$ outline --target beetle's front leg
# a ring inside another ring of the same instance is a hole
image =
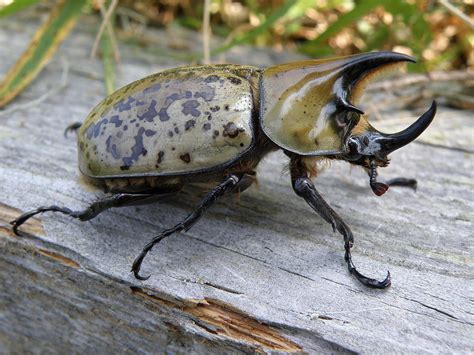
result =
[[[361,283],[368,287],[381,289],[389,287],[391,283],[390,273],[388,272],[387,276],[382,282],[365,276],[358,272],[352,260],[351,250],[354,240],[353,233],[347,225],[342,219],[326,202],[318,192],[309,177],[309,173],[301,162],[296,159],[292,159],[290,167],[293,189],[297,195],[305,199],[309,206],[321,216],[326,221],[332,225],[334,231],[338,231],[344,236],[345,254],[345,259],[347,263],[349,272],[355,276]]]

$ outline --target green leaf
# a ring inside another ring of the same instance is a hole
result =
[[[9,71],[6,76],[0,84],[0,107],[2,107],[10,101],[24,89],[38,74],[47,62],[54,54],[60,44],[67,36],[75,24],[85,5],[88,3],[87,0],[66,0],[61,2],[53,8],[47,21],[38,29],[26,50]]]
[[[267,19],[259,26],[246,33],[236,37],[229,43],[215,49],[211,51],[211,55],[219,54],[226,51],[235,46],[246,43],[250,42],[257,37],[262,34],[266,31],[277,21],[290,11],[298,2],[298,0],[289,0],[269,15]]]
[[[0,8],[0,17],[8,16],[24,9],[38,2],[38,0],[14,0],[13,2],[8,5],[3,7],[4,8]]]

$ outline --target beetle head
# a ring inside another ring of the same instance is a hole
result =
[[[346,141],[346,153],[342,155],[342,159],[346,160],[354,164],[360,165],[369,168],[375,164],[375,166],[386,166],[388,163],[388,154],[408,144],[418,137],[431,123],[436,113],[436,104],[434,101],[431,106],[420,118],[407,128],[397,133],[389,134],[383,133],[378,131],[368,123],[365,115],[352,130]]]

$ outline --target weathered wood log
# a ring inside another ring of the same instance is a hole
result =
[[[104,95],[100,62],[87,57],[94,34],[78,29],[62,48],[60,54],[69,64],[67,87],[36,104],[27,104],[61,83],[64,68],[60,59],[49,65],[31,87],[0,114],[0,245],[1,290],[0,295],[0,352],[22,352],[154,352],[165,349],[180,353],[277,351],[286,352],[469,352],[474,349],[473,264],[473,184],[472,112],[441,108],[433,124],[418,141],[393,154],[391,167],[379,170],[383,177],[409,176],[419,179],[418,192],[394,188],[381,198],[371,194],[365,173],[350,170],[347,164],[336,163],[316,180],[321,193],[355,231],[354,259],[362,272],[382,278],[390,268],[394,286],[383,292],[364,288],[348,274],[343,258],[343,240],[292,192],[288,176],[283,173],[286,160],[280,152],[269,156],[258,169],[259,185],[241,194],[239,202],[234,195],[221,199],[194,228],[164,241],[145,261],[144,272],[152,275],[148,281],[140,282],[130,274],[131,263],[146,242],[164,228],[170,227],[199,203],[200,193],[188,188],[175,199],[153,205],[109,210],[90,222],[82,223],[57,214],[43,214],[23,227],[25,237],[14,236],[8,223],[22,211],[53,203],[79,209],[96,200],[100,193],[88,190],[78,182],[75,138],[63,139],[63,130],[69,123],[81,120]],[[1,53],[0,74],[4,74],[28,42],[34,28],[28,26],[20,33],[16,23],[3,22],[0,32],[0,47],[10,49]],[[123,84],[160,69],[179,65],[163,59],[149,66],[157,58],[137,59],[132,48],[122,48],[123,63],[119,80]],[[363,100],[383,112],[377,125],[397,129],[418,113],[391,109],[377,105],[389,94],[381,92]],[[269,64],[277,58],[265,51],[240,48],[233,52],[232,61]]]

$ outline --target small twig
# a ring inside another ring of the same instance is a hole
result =
[[[63,66],[61,77],[58,85],[54,85],[53,88],[46,92],[46,93],[35,99],[25,103],[16,105],[6,110],[0,110],[0,117],[8,115],[15,111],[28,109],[35,106],[39,105],[50,97],[60,92],[66,87],[68,83],[69,67],[69,63],[66,58],[62,57],[61,59]]]
[[[116,63],[120,63],[120,54],[114,30],[109,18],[106,25],[107,27],[107,32],[110,38],[112,49],[114,55],[114,59]],[[101,14],[105,22],[106,14],[107,16],[106,11],[104,6],[102,2],[101,4],[100,9]]]
[[[109,23],[109,20],[118,3],[118,0],[111,0],[111,4],[105,13],[105,16],[103,16],[103,20],[100,27],[94,42],[94,44],[92,48],[90,57],[93,58],[97,55],[96,54],[98,48],[99,42],[102,36],[107,24]],[[103,5],[100,6],[103,7]]]
[[[203,19],[203,52],[204,56],[203,61],[204,64],[210,64],[210,38],[211,34],[210,23],[210,0],[205,0],[204,2]]]
[[[458,17],[463,21],[472,29],[474,29],[474,21],[460,10],[456,7],[452,5],[449,1],[445,0],[438,0],[438,2],[454,15]]]

